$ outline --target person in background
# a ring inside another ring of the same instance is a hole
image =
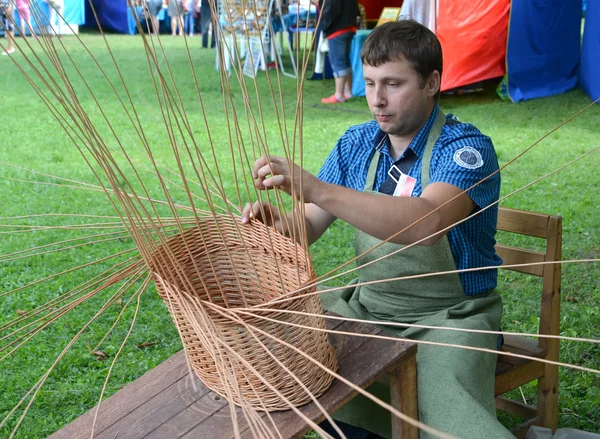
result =
[[[31,16],[29,2],[28,0],[16,0],[15,4],[19,15],[20,21],[20,33],[21,37],[26,37],[26,31],[25,24],[27,27],[30,31],[32,37],[36,37],[32,27],[31,22]]]
[[[194,36],[194,24],[195,20],[194,16],[195,6],[196,0],[184,0],[184,6],[185,4],[184,12],[185,10],[184,17],[184,30],[186,35],[190,36]]]
[[[171,19],[171,33],[174,37],[177,33],[179,36],[183,36],[184,26],[183,20],[184,8],[184,4],[182,0],[170,0],[168,4],[168,14]]]
[[[192,30],[196,35],[200,35],[202,32],[202,27],[200,21],[200,0],[194,0],[194,9],[192,10],[192,14],[194,17],[194,27]]]
[[[193,16],[194,22],[193,29],[193,33],[199,35],[201,34],[201,28],[200,7],[200,0],[193,0]]]
[[[163,7],[163,0],[147,0],[147,4],[148,10],[151,20],[151,24],[149,27],[148,31],[150,34],[159,35],[159,23],[158,16]]]
[[[200,14],[202,34],[202,47],[207,49],[208,45],[208,39],[209,29],[212,23],[211,14],[211,8],[209,0],[199,0],[201,3],[200,10]],[[211,48],[215,48],[215,32],[213,27],[211,34]]]
[[[3,56],[11,55],[15,52],[14,43],[14,27],[12,23],[11,18],[13,14],[13,6],[11,0],[0,0],[0,18],[3,28],[5,37],[8,41],[7,47],[2,53]]]
[[[351,93],[352,73],[350,61],[350,49],[353,37],[356,32],[357,16],[361,15],[360,14],[357,1],[352,1],[348,2],[344,0],[325,0],[322,4],[321,17],[321,21],[320,25],[329,43],[329,57],[335,80],[335,89],[334,94],[321,100],[322,104],[334,104],[344,102],[352,97]]]

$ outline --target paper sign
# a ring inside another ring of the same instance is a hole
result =
[[[384,23],[392,21],[398,21],[398,18],[400,14],[401,8],[397,8],[385,7],[382,11],[379,19],[377,23],[377,27]]]
[[[407,175],[408,174],[401,173],[397,181],[397,184],[393,194],[394,196],[409,197],[411,196],[416,183],[416,179]]]

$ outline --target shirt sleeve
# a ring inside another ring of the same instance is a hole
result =
[[[490,138],[480,133],[473,126],[473,132],[456,137],[450,138],[446,141],[437,143],[433,151],[430,170],[431,174],[429,183],[440,182],[451,184],[463,190],[468,190],[467,194],[479,208],[483,208],[498,200],[500,192],[500,173],[496,172],[499,168],[495,150]]]
[[[327,183],[334,184],[346,187],[348,172],[348,149],[351,143],[350,139],[350,133],[348,130],[338,141],[336,145],[326,160],[319,172],[317,178]]]

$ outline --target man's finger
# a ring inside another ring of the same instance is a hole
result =
[[[274,175],[282,173],[282,167],[277,164],[273,162],[269,162],[257,170],[257,178],[263,179],[269,175]]]
[[[254,162],[252,169],[252,176],[254,179],[258,178],[258,171],[268,163],[268,162],[265,156],[262,156]]]
[[[244,224],[248,223],[252,213],[252,207],[250,203],[247,203],[243,210],[242,209],[241,220],[242,224]]]
[[[280,186],[284,185],[285,181],[285,177],[282,175],[276,175],[262,181],[262,185],[266,188],[280,187]]]

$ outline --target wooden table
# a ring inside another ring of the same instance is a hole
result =
[[[152,438],[157,439],[200,438],[213,439],[230,438],[234,436],[229,406],[224,399],[209,390],[194,376],[196,391],[186,365],[184,355],[181,351],[101,403],[95,429],[95,439],[119,439]],[[336,351],[339,364],[339,374],[362,388],[389,374],[393,406],[409,416],[417,419],[416,344],[412,343],[336,334],[330,334],[330,339]],[[301,438],[310,428],[291,410],[270,413],[283,438]],[[318,400],[328,412],[333,413],[358,393],[336,379],[331,386]],[[95,409],[93,409],[49,437],[53,439],[89,439]],[[328,320],[328,328],[354,333],[378,334],[383,331],[369,325]],[[418,430],[406,423],[394,419],[392,426],[393,438],[418,438]],[[317,423],[325,419],[313,402],[300,408],[303,413]],[[241,412],[238,418],[240,435],[245,438],[251,436]]]

